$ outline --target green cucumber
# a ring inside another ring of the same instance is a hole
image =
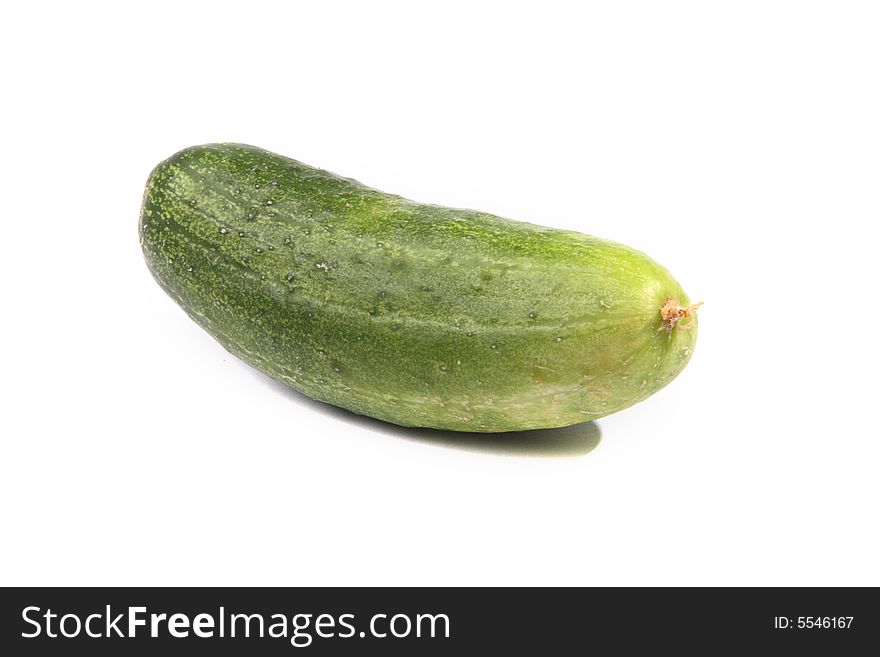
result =
[[[635,249],[586,235],[503,219],[486,213],[416,203],[249,145],[215,144],[185,149],[157,166],[148,179],[140,220],[140,239],[148,267],[163,289],[226,349],[259,370],[315,399],[400,425],[478,432],[497,432],[565,426],[605,416],[644,399],[671,381],[688,362],[696,340],[696,317],[686,295],[668,271]]]

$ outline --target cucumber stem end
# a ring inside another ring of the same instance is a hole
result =
[[[667,296],[661,309],[660,308],[661,325],[658,330],[664,330],[670,333],[673,329],[678,330],[689,330],[693,323],[692,319],[695,315],[696,311],[704,302],[698,302],[683,308],[678,299]]]

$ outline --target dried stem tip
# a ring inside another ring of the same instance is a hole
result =
[[[692,318],[695,314],[695,312],[703,303],[699,302],[686,307],[682,307],[678,299],[667,296],[660,311],[662,322],[659,330],[664,330],[670,332],[674,329],[681,330],[689,330],[692,326]],[[688,320],[680,324],[677,324],[682,320]]]

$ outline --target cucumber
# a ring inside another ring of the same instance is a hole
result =
[[[146,187],[138,230],[145,259],[155,279],[180,306],[229,351],[262,372],[312,398],[400,425],[478,432],[497,432],[565,426],[605,416],[647,398],[674,378],[691,358],[697,331],[694,307],[668,271],[635,249],[586,235],[508,220],[485,213],[416,203],[254,147],[235,144],[211,144],[182,150],[153,169]]]

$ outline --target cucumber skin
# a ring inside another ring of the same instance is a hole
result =
[[[668,271],[637,250],[582,234],[499,218],[485,213],[416,203],[254,147],[236,144],[211,144],[182,150],[153,169],[146,187],[138,231],[148,268],[164,290],[229,351],[262,372],[312,398],[400,425],[478,432],[499,432],[565,426],[605,416],[646,398],[670,382],[688,362],[697,336],[696,316],[688,330],[662,331],[659,311],[667,295],[689,305],[688,298]]]

